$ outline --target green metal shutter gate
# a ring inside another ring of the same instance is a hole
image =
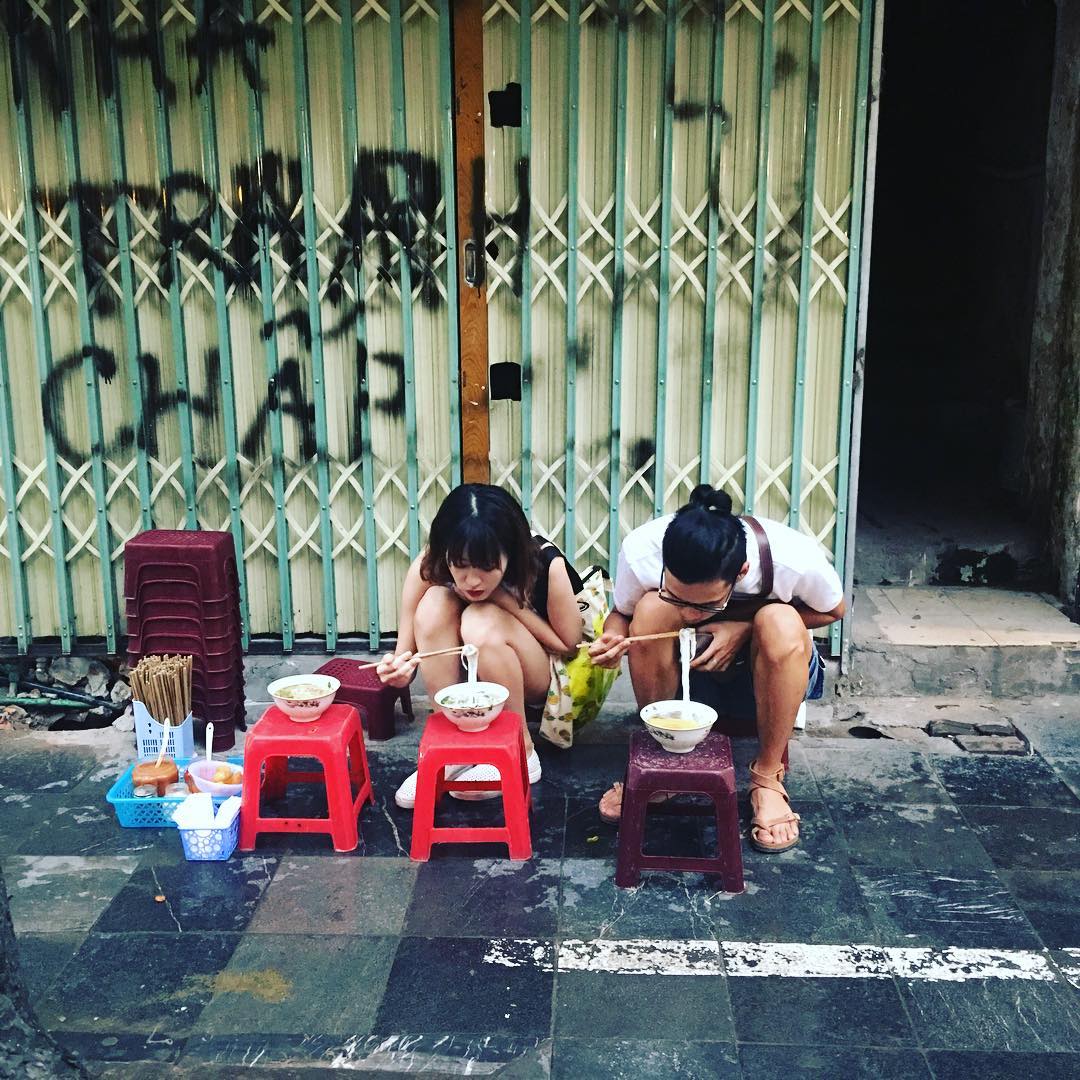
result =
[[[104,638],[111,652],[123,630],[119,575],[124,540],[148,526],[229,529],[237,540],[247,634],[326,640],[392,631],[402,578],[442,497],[461,475],[449,0],[20,0],[5,7],[0,96],[0,630],[24,652],[35,639]],[[700,478],[728,488],[737,503],[813,534],[843,567],[872,0],[671,2],[497,0],[485,8],[485,90],[521,84],[522,126],[486,129],[489,361],[521,365],[521,399],[490,402],[492,479],[518,493],[539,530],[561,541],[579,565],[613,562],[620,536],[655,513],[673,509]]]

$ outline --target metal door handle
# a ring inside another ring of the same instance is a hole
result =
[[[467,240],[464,246],[464,276],[466,285],[477,289],[483,282],[484,266],[479,246],[475,240]]]

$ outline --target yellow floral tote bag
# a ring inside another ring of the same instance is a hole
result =
[[[595,719],[620,671],[597,667],[583,648],[569,657],[553,656],[550,662],[551,678],[540,727],[540,734],[555,745],[565,749],[572,745],[574,732]],[[604,623],[610,611],[606,581],[602,568],[594,566],[583,577],[583,589],[576,595],[583,623],[583,641],[592,642],[602,634]]]

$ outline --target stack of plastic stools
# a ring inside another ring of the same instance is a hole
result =
[[[642,870],[691,871],[719,877],[726,892],[741,892],[744,887],[734,765],[729,737],[713,732],[688,754],[673,754],[660,747],[647,732],[639,730],[632,733],[619,827],[616,886],[631,887],[640,883]],[[700,813],[715,814],[719,852],[714,857],[685,857],[645,854],[643,850],[646,816],[648,812],[689,814]],[[658,792],[699,794],[707,796],[714,804],[710,807],[671,807],[664,803],[650,805],[649,797]]]
[[[232,534],[212,531],[150,530],[133,537],[125,546],[125,590],[128,642],[128,663],[133,666],[143,655],[187,653],[193,657],[192,690],[192,714],[197,720],[214,722],[214,751],[226,750],[234,744],[234,726],[244,726],[243,658],[237,570]]]
[[[411,850],[412,860],[428,861],[433,843],[506,843],[512,860],[527,860],[532,854],[529,814],[531,799],[521,716],[505,710],[482,732],[464,732],[441,713],[433,713],[428,719],[420,745]],[[436,827],[434,821],[436,804],[447,791],[502,791],[504,825],[492,827]],[[500,778],[492,782],[447,780],[444,772],[446,765],[489,764],[499,770]]]
[[[359,841],[358,816],[366,802],[375,802],[359,715],[355,707],[334,703],[314,722],[297,722],[272,705],[247,734],[245,744],[239,849],[253,851],[258,833],[329,833],[336,852],[354,851]],[[262,817],[260,796],[271,799],[283,797],[288,783],[325,782],[328,810],[328,818]],[[296,757],[315,758],[321,763],[322,772],[293,771],[288,768],[288,759]],[[265,764],[265,778],[260,777]]]
[[[397,688],[383,684],[373,668],[364,668],[359,661],[336,657],[318,668],[316,673],[330,676],[339,680],[340,686],[335,696],[335,702],[350,704],[358,708],[367,727],[368,737],[376,741],[392,738],[396,731],[394,712],[395,701],[400,701],[404,713],[410,721],[414,720],[409,687]]]

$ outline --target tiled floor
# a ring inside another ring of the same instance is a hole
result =
[[[391,743],[368,745],[379,802],[362,817],[363,844],[354,856],[334,856],[325,837],[271,837],[226,863],[187,864],[174,831],[120,830],[103,798],[109,784],[94,756],[25,737],[0,739],[0,853],[26,973],[40,1016],[61,1041],[80,1050],[103,1077],[323,1076],[344,1067],[379,1075],[550,1077],[694,1077],[1053,1078],[1080,1075],[1080,808],[1076,701],[1029,709],[1034,757],[994,759],[926,753],[896,743],[801,739],[792,747],[791,793],[804,822],[801,846],[771,858],[744,847],[746,892],[728,896],[698,875],[653,874],[632,891],[614,887],[615,830],[595,814],[596,797],[624,768],[627,719],[610,709],[575,751],[541,748],[546,778],[535,790],[533,860],[511,864],[496,847],[438,848],[426,865],[407,859],[412,816],[393,805],[392,790],[409,769],[419,732],[407,729]],[[867,967],[764,974],[725,965],[718,943],[751,942],[792,950],[862,945],[871,958],[925,951],[958,977],[922,977]],[[565,955],[599,940],[639,955],[716,957],[696,967],[564,962]],[[964,973],[951,950],[1021,951],[1036,964],[1034,975]],[[698,817],[659,818],[648,839],[659,850],[693,850],[716,836]],[[455,820],[495,818],[498,804],[451,804],[445,813]],[[321,805],[317,790],[291,793],[289,807]],[[753,747],[737,745],[741,785]]]

